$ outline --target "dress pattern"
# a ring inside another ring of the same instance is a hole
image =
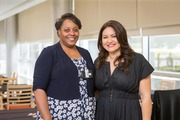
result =
[[[87,90],[87,81],[82,78],[81,75],[84,70],[85,70],[86,66],[86,61],[82,58],[78,58],[80,59],[71,59],[76,66],[78,70],[78,77],[80,78],[79,83],[79,88],[81,96],[81,99],[67,100],[61,100],[55,99],[51,97],[48,97],[49,109],[52,116],[53,120],[94,120],[95,114],[95,110],[96,102],[95,97],[88,97]],[[37,111],[37,119],[35,120],[43,120],[40,115],[39,111]]]

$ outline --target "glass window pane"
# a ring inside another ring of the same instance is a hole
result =
[[[5,43],[1,43],[0,46],[0,52],[1,50],[0,57],[0,75],[5,75],[6,73],[6,44]]]
[[[143,44],[141,37],[130,37],[129,36],[128,41],[131,47],[135,52],[142,53],[142,42]]]
[[[171,35],[167,36],[151,36],[149,37],[150,47],[150,54],[151,62],[155,68],[157,70],[161,71],[165,71],[180,72],[180,35]]]
[[[84,40],[79,40],[79,42],[77,43],[79,46],[84,48],[88,50],[90,53],[93,60],[93,61],[97,58],[99,50],[98,51],[97,44],[97,40],[95,39],[88,39]]]
[[[19,50],[18,54],[19,52],[18,68],[18,75],[19,79],[18,82],[22,84],[32,84],[33,79],[34,67],[36,61],[43,48],[52,44],[53,43],[48,42],[40,43],[42,42],[38,42],[36,43],[28,43],[22,44],[24,43],[19,44]]]
[[[152,76],[152,89],[162,89],[162,82],[165,81],[170,81],[174,83],[175,83],[175,89],[179,89],[180,87],[180,48],[180,35],[164,35],[162,36],[149,36],[149,50],[150,60],[151,66],[152,64],[155,69],[155,71],[153,75]]]

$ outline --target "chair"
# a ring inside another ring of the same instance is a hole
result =
[[[176,88],[176,81],[172,80],[161,80],[160,85],[160,90],[172,90]]]
[[[7,85],[7,104],[6,106],[8,110],[11,109],[17,109],[30,108],[32,103],[32,85]]]
[[[12,72],[11,74],[11,78],[15,79],[13,81],[9,81],[9,84],[13,84],[17,84],[17,77],[18,77],[16,72]],[[12,83],[10,83],[10,82],[11,82]]]
[[[11,73],[13,74],[9,77],[1,77],[0,80],[0,84],[17,84],[17,74],[15,73]]]
[[[0,110],[3,110],[3,99],[1,95],[0,96]]]
[[[17,78],[2,78],[5,80],[1,80],[0,83],[1,84],[17,84]]]
[[[153,112],[152,110],[152,120],[180,120],[180,112],[179,114],[180,106],[180,89],[175,89],[177,90],[156,90],[154,93]]]
[[[11,74],[11,78],[17,78],[17,73],[13,72]]]

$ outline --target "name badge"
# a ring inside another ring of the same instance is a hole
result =
[[[85,69],[82,73],[82,78],[93,78],[93,71],[92,70],[88,70],[86,67]]]

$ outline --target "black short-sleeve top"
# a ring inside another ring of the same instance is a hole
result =
[[[100,69],[96,69],[96,73],[95,78],[96,88],[100,90],[111,89],[113,89],[127,92],[134,93],[138,93],[139,91],[139,84],[141,80],[142,80],[151,74],[154,70],[154,69],[150,64],[144,57],[142,54],[137,53],[136,52],[131,64],[129,66],[129,72],[130,73],[126,74],[121,70],[119,68],[115,68],[111,76],[110,67],[110,63],[106,61],[104,65],[102,65]],[[95,63],[96,65],[96,60]]]

